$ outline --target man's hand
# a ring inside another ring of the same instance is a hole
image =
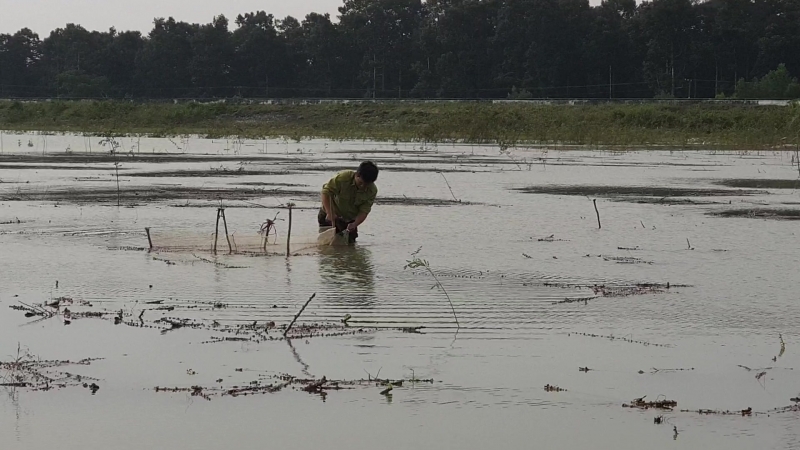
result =
[[[336,226],[336,219],[337,219],[336,215],[332,213],[328,213],[326,217],[326,219],[331,225],[332,226]]]
[[[350,232],[355,232],[357,228],[357,226],[354,222],[347,224],[347,231]]]

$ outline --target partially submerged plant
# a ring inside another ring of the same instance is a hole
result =
[[[457,327],[461,328],[451,299],[448,293],[437,277],[433,270],[432,270],[429,262],[418,257],[422,247],[419,247],[416,251],[411,254],[412,259],[407,261],[407,263],[404,267],[404,269],[412,269],[423,268],[435,279],[436,287],[440,288],[445,295],[451,307]]]
[[[115,159],[114,163],[115,169],[115,173],[117,189],[117,206],[120,206],[120,197],[119,174],[119,169],[120,163],[117,158],[118,154],[118,149],[121,148],[121,144],[117,141],[113,135],[107,134],[99,143],[104,146],[107,145],[111,146],[110,154],[114,155]]]
[[[259,233],[264,239],[263,244],[264,251],[266,247],[270,234],[274,235],[277,243],[277,232],[275,229],[275,223],[277,219],[279,212],[277,212],[273,219],[268,219],[262,224]]]

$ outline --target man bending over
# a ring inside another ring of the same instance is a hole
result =
[[[374,183],[378,176],[379,168],[369,160],[361,163],[356,171],[348,170],[340,172],[323,185],[321,193],[322,206],[318,216],[319,227],[328,227],[335,226],[338,234],[347,229],[349,235],[349,240],[352,244],[357,237],[357,229],[367,218],[371,211],[378,190]]]

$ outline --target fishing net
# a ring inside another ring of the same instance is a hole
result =
[[[215,237],[215,233],[199,233],[195,230],[150,230],[150,238],[153,250],[163,252],[186,253],[213,253],[226,254],[286,255],[287,251],[287,245],[285,235],[280,239],[274,234],[267,234],[259,232],[234,232],[226,236],[222,231]],[[335,227],[323,230],[317,235],[292,235],[288,249],[289,253],[293,254],[302,253],[312,253],[324,247],[348,245],[348,237],[346,232],[337,234]]]

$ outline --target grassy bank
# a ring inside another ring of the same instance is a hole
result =
[[[375,103],[284,105],[217,103],[140,103],[115,101],[45,102],[19,102],[1,101],[0,106],[0,130],[169,135],[196,134],[211,137],[233,136],[255,138],[286,136],[292,138],[364,139],[437,142],[458,141],[512,145],[525,143],[631,147],[666,146],[677,148],[726,148],[745,149],[786,148],[800,144],[800,107],[709,104],[679,105],[661,104],[541,105],[518,103],[463,103],[459,102]]]

